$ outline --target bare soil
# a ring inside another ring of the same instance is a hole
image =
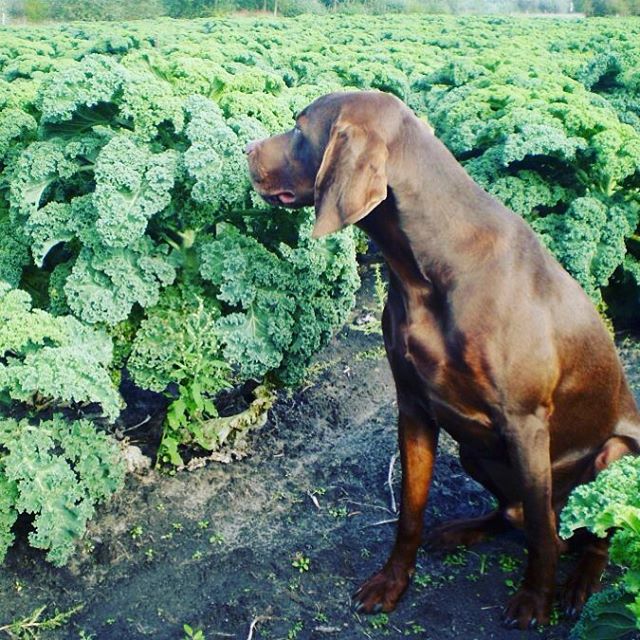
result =
[[[206,639],[305,639],[418,638],[425,640],[567,639],[572,623],[559,616],[556,624],[528,632],[508,631],[500,625],[500,611],[521,577],[525,555],[522,536],[518,531],[455,554],[420,553],[416,578],[395,612],[387,616],[359,616],[350,608],[350,593],[383,563],[395,537],[394,517],[388,480],[390,462],[396,451],[394,384],[382,350],[380,333],[365,334],[353,325],[345,328],[318,357],[305,386],[293,392],[282,391],[266,425],[251,435],[249,455],[240,461],[169,475],[153,471],[143,477],[130,477],[125,490],[99,512],[75,561],[66,569],[55,569],[22,538],[12,549],[0,575],[0,627],[47,604],[45,616],[83,604],[83,608],[63,628],[46,633],[51,638],[143,639],[184,639],[183,624],[202,630]],[[425,526],[452,518],[481,514],[491,508],[492,498],[463,472],[457,460],[455,443],[443,435]],[[353,320],[379,313],[369,276]],[[637,390],[639,350],[624,342],[621,347]],[[396,502],[399,496],[400,462],[394,468],[392,483]],[[563,558],[559,578],[560,583],[576,558]]]

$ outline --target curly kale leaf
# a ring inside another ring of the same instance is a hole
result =
[[[8,284],[0,282],[0,400],[5,396],[9,401],[17,400],[29,403],[38,397],[58,406],[87,403],[99,403],[105,415],[113,421],[118,416],[122,403],[121,399],[111,380],[108,369],[112,358],[112,345],[108,337],[85,326],[73,317],[67,316],[56,317],[38,309],[32,309],[30,297],[26,292],[11,288]]]
[[[34,531],[28,535],[32,546],[47,550],[47,560],[58,566],[64,565],[75,549],[77,541],[85,534],[87,520],[93,516],[95,503],[104,500],[123,487],[124,467],[117,447],[109,437],[96,431],[90,421],[66,422],[61,416],[54,416],[52,420],[33,425],[26,421],[5,420],[0,422],[0,489],[0,520],[5,526],[1,532],[3,543],[9,540],[6,525],[16,513],[28,513],[34,516]],[[0,548],[0,558],[4,557],[5,546]]]
[[[625,238],[633,232],[634,228],[626,212],[618,206],[604,203],[592,196],[575,199],[565,214],[551,214],[533,221],[532,226],[540,234],[542,239],[570,273],[575,277],[595,302],[599,302],[601,298],[599,288],[606,285],[614,271],[623,263],[626,251]]]
[[[134,304],[138,304],[144,308],[157,304],[161,288],[173,283],[176,276],[175,266],[168,255],[168,246],[162,245],[156,246],[148,236],[144,236],[130,246],[122,248],[111,248],[100,245],[83,247],[64,286],[64,291],[69,308],[85,322],[92,324],[101,322],[112,325],[127,319]]]
[[[96,231],[105,245],[113,247],[125,247],[135,242],[144,234],[149,219],[155,214],[163,210],[170,202],[176,168],[177,155],[172,149],[158,154],[151,153],[126,136],[115,136],[101,150],[95,165],[95,180],[96,184],[93,199],[98,215]]]
[[[284,350],[292,340],[293,315],[296,305],[295,301],[286,295],[286,290],[290,277],[285,264],[256,240],[242,234],[234,227],[226,226],[217,240],[201,248],[201,275],[219,288],[218,298],[233,308],[240,307],[240,311],[226,314],[216,324],[225,345],[225,357],[231,362],[239,366],[243,376],[259,378],[280,366]]]
[[[153,74],[137,68],[133,70],[126,69],[125,79],[120,106],[120,112],[123,117],[132,120],[136,135],[143,140],[152,140],[160,131],[163,124],[167,123],[171,125],[170,133],[183,131],[184,123],[184,114],[182,106],[182,100],[176,96],[173,88],[170,83],[160,80]]]
[[[49,300],[48,311],[56,316],[65,315],[70,315],[71,311],[67,303],[66,295],[64,291],[64,287],[68,278],[72,271],[74,263],[74,259],[57,265],[50,274],[48,290]]]
[[[130,69],[108,56],[95,54],[86,56],[80,61],[71,66],[46,76],[38,92],[37,105],[41,113],[41,124],[50,132],[63,132],[67,134],[84,130],[89,126],[100,123],[118,128],[133,129],[140,139],[149,140],[156,136],[163,122],[170,122],[176,131],[181,131],[183,124],[183,115],[179,100],[175,95],[170,84],[161,80],[152,73],[139,69]]]
[[[220,343],[216,326],[220,313],[214,301],[207,300],[199,287],[192,286],[183,288],[174,287],[165,291],[158,305],[152,308],[136,333],[131,354],[127,363],[127,368],[136,384],[143,388],[161,392],[172,382],[179,384],[191,384],[195,382],[205,391],[214,394],[226,385],[229,366],[222,360]]]
[[[55,73],[47,75],[41,85],[37,100],[37,106],[41,113],[43,123],[66,121],[71,120],[76,110],[82,107],[93,107],[102,103],[108,103],[117,92],[121,90],[124,78],[121,72],[122,67],[114,59],[100,55],[91,55],[83,58],[81,62]]]
[[[609,528],[620,525],[617,514],[619,507],[626,506],[640,508],[640,458],[626,456],[611,465],[600,473],[594,482],[578,486],[572,493],[561,515],[560,535],[566,538],[579,528],[585,527],[600,537],[604,537]],[[633,560],[640,568],[640,555]]]
[[[14,538],[12,528],[19,514],[15,507],[18,491],[16,482],[7,478],[5,473],[3,461],[0,458],[0,563],[4,558],[9,547],[13,544]]]
[[[545,156],[556,157],[565,161],[571,161],[575,159],[577,151],[585,149],[587,144],[584,139],[576,136],[568,137],[561,128],[544,124],[521,124],[515,132],[507,135],[502,146],[501,160],[502,165],[506,167],[513,163],[532,156]]]
[[[621,638],[631,631],[640,628],[640,458],[633,456],[625,456],[602,471],[593,482],[578,486],[571,494],[561,514],[560,535],[565,538],[570,537],[575,531],[584,527],[603,538],[613,529],[610,547],[610,555],[612,562],[625,568],[625,572],[618,586],[591,597],[587,603],[580,620],[572,632],[571,639],[582,640],[599,638],[608,639]]]
[[[27,134],[36,130],[37,126],[37,122],[31,115],[20,109],[11,108],[0,110],[0,162],[2,162],[10,149],[19,141],[21,141]]]
[[[219,107],[213,101],[201,96],[192,96],[185,102],[185,109],[189,117],[189,123],[186,128],[186,135],[191,144],[184,154],[184,163],[188,174],[194,181],[191,191],[191,196],[195,202],[210,205],[215,211],[241,206],[247,201],[250,188],[243,148],[248,140],[247,133],[262,137],[267,133],[256,123],[251,126],[250,119],[246,118],[236,121],[235,131],[232,123],[227,123]]]
[[[82,163],[69,155],[66,142],[58,139],[43,141],[37,141],[28,146],[9,169],[10,201],[13,208],[21,214],[28,216],[39,208],[45,192],[56,180],[70,178],[81,169]]]
[[[617,189],[625,185],[631,188],[631,184],[625,182],[630,178],[634,178],[636,187],[640,186],[640,133],[635,131],[630,125],[621,124],[615,128],[609,128],[594,135],[590,143],[590,151],[594,160],[594,171],[590,174],[601,192],[610,195]]]
[[[42,267],[45,259],[53,247],[61,243],[70,241],[75,238],[85,242],[90,242],[95,236],[95,227],[97,216],[97,211],[93,205],[92,196],[88,194],[74,198],[70,203],[56,202],[51,202],[39,209],[33,211],[24,223],[24,230],[31,243],[31,251],[36,265]]]
[[[570,640],[622,640],[637,629],[636,617],[629,609],[635,599],[620,586],[613,586],[591,596],[586,603],[580,618],[570,633]]]
[[[297,246],[280,243],[271,249],[229,225],[221,225],[216,240],[204,244],[201,250],[201,275],[215,285],[219,292],[218,297],[227,307],[216,325],[221,334],[225,357],[239,368],[243,376],[260,378],[272,369],[283,382],[292,383],[301,378],[312,356],[344,321],[353,304],[354,293],[359,283],[355,269],[353,237],[349,232],[318,241],[310,240],[311,223],[308,218],[298,231]]]
[[[223,93],[219,100],[219,105],[227,118],[237,118],[243,116],[248,116],[256,119],[271,133],[280,132],[292,127],[295,109],[291,103],[291,98],[285,93],[276,96],[260,93],[245,93],[238,91],[230,91]]]
[[[18,286],[21,278],[24,267],[30,263],[28,239],[24,237],[23,230],[11,223],[9,216],[0,210],[0,238],[2,238],[0,245],[0,281],[4,281],[13,286]]]
[[[580,82],[588,89],[593,89],[596,85],[600,85],[600,89],[604,85],[615,83],[616,78],[622,69],[621,61],[618,55],[610,51],[598,53],[589,60],[579,69],[575,75],[576,80]]]

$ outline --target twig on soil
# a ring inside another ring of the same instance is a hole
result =
[[[364,525],[364,527],[372,527],[399,522],[398,521],[399,518],[392,518],[394,519],[390,519],[379,521],[377,522]]]
[[[147,416],[140,422],[136,424],[123,429],[118,430],[120,434],[124,434],[128,432],[136,429],[144,425],[150,421],[151,417],[148,413]]]
[[[384,511],[388,513],[391,513],[388,507],[382,505],[378,505],[369,503],[365,503],[357,501],[350,499],[346,499],[345,502],[355,505],[372,509],[376,509]]]
[[[311,491],[307,491],[307,494],[310,498],[314,504],[317,509],[321,509],[319,502],[316,497]]]
[[[273,619],[271,616],[258,616],[250,623],[249,633],[246,640],[252,640],[254,631],[257,624],[261,622],[267,621]]]
[[[390,460],[389,468],[388,473],[388,479],[387,481],[390,493],[390,499],[391,509],[392,513],[397,513],[397,507],[392,483],[394,467],[398,456],[397,453],[394,453]]]

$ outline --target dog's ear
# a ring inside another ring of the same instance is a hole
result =
[[[387,197],[387,184],[386,165],[388,154],[387,146],[375,131],[367,131],[358,125],[337,121],[332,128],[329,139],[315,183],[315,202],[316,220],[312,236],[317,238],[336,231],[363,218]]]

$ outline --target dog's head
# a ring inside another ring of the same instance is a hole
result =
[[[387,166],[391,147],[402,118],[411,113],[400,101],[391,95],[378,92],[330,93],[314,101],[297,116],[294,128],[282,134],[248,144],[246,149],[252,182],[259,194],[270,204],[289,207],[315,206],[316,218],[313,236],[318,237],[331,233],[362,219],[387,197]]]

